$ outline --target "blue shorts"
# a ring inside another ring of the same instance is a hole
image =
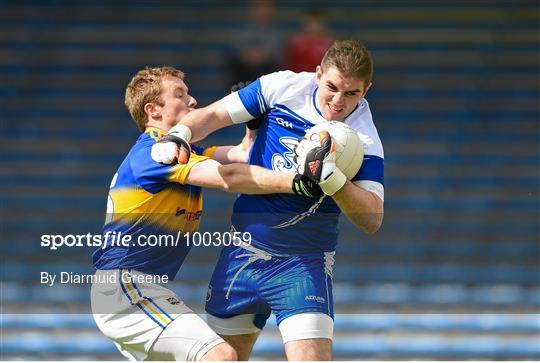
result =
[[[271,313],[275,313],[278,326],[286,318],[300,313],[313,312],[323,313],[333,318],[332,272],[335,252],[324,252],[290,256],[275,256],[252,247],[248,250],[242,247],[229,246],[222,249],[221,254],[212,276],[206,299],[206,311],[213,316],[220,318],[229,318],[237,315],[248,314],[256,314],[253,323],[257,328],[262,329]]]

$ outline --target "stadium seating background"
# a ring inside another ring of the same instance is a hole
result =
[[[356,231],[345,221],[335,269],[336,359],[540,359],[540,214],[540,96],[540,8],[536,1],[481,2],[477,1],[334,1],[326,6],[331,30],[339,37],[356,36],[369,46],[375,61],[374,86],[367,96],[385,149],[386,186],[385,221],[380,232],[370,237]],[[47,288],[39,285],[39,271],[91,272],[91,249],[77,248],[49,251],[39,246],[40,234],[100,233],[110,179],[138,134],[123,105],[123,91],[131,76],[144,65],[174,65],[185,71],[191,91],[202,106],[220,97],[226,88],[223,61],[230,52],[229,30],[243,28],[245,2],[199,1],[162,1],[4,1],[0,2],[0,87],[1,282],[1,359],[122,359],[115,349],[97,330],[88,312],[88,286]],[[180,272],[174,289],[199,312],[217,250],[195,248]],[[227,231],[229,212],[234,196],[206,190],[203,231]],[[292,32],[299,26],[297,18],[315,3],[278,1],[280,31]],[[282,349],[275,325],[271,324],[255,347],[254,358],[283,359]],[[212,136],[209,143],[234,143],[244,131],[238,126]]]

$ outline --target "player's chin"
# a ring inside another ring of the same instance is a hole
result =
[[[342,121],[343,117],[343,110],[337,111],[335,111],[327,107],[326,116],[325,118],[330,121]]]

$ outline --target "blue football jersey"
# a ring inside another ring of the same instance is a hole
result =
[[[245,122],[262,115],[264,119],[250,153],[249,163],[277,171],[296,173],[298,167],[294,158],[294,147],[309,128],[321,122],[326,122],[315,104],[317,88],[315,73],[282,71],[263,76],[245,88],[226,97],[222,101],[234,123]],[[294,254],[333,251],[337,242],[338,232],[338,221],[340,210],[331,197],[324,197],[311,199],[289,194],[254,195],[240,194],[235,201],[232,218],[232,225],[238,231],[251,233],[253,244],[257,247],[276,254]],[[384,158],[382,145],[372,118],[367,100],[361,99],[356,109],[343,121],[358,132],[364,143],[364,159],[360,170],[351,180],[360,187],[373,192],[384,201]]]
[[[148,128],[138,139],[120,166],[111,183],[107,206],[107,217],[103,228],[102,243],[108,234],[110,242],[112,236],[130,236],[130,243],[123,245],[117,242],[113,245],[109,242],[95,251],[93,255],[93,264],[98,269],[134,269],[148,274],[167,275],[170,280],[174,278],[190,249],[182,237],[187,232],[191,233],[198,230],[202,209],[202,192],[200,187],[185,184],[185,180],[194,164],[208,159],[202,148],[192,145],[192,153],[189,162],[184,165],[165,165],[155,162],[150,155],[152,145],[164,134],[156,128]],[[153,237],[170,236],[174,237],[174,242],[163,239],[159,245]]]

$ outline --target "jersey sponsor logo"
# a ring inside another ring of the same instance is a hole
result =
[[[173,305],[178,305],[182,303],[175,297],[170,297],[166,299],[169,303]]]
[[[277,117],[276,118],[276,123],[281,126],[288,128],[293,128],[293,126],[292,122],[284,120],[283,118]]]
[[[309,295],[305,297],[306,302],[307,301],[316,301],[318,303],[324,304],[326,301],[326,299],[322,297],[313,295]]]
[[[190,212],[185,210],[187,209],[183,209],[177,208],[175,215],[176,216],[184,216],[184,220],[189,221],[194,221],[200,219],[200,218],[202,214],[202,210],[200,210],[196,212]]]
[[[274,153],[272,156],[272,169],[276,171],[292,171],[297,172],[297,165],[294,160],[295,156],[294,150],[298,142],[297,138],[293,137],[286,137],[280,137],[279,140],[280,144],[286,149],[283,153]]]

